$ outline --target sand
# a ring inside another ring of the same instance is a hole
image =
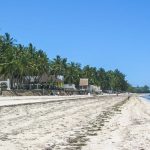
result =
[[[88,98],[93,96],[83,95],[75,95],[71,96],[13,96],[5,97],[1,96],[0,99],[0,107],[7,106],[15,106],[27,104],[43,103],[45,103],[54,102],[67,100],[82,99]]]
[[[126,95],[122,95],[120,96],[111,96],[89,97],[82,98],[78,97],[64,97],[32,97],[28,98],[24,97],[17,98],[4,98],[0,97],[1,102],[0,103],[0,150],[62,150],[133,150],[148,150],[150,146],[150,125],[149,127],[150,119],[150,102],[147,101],[134,96],[128,100]],[[20,105],[20,101],[28,102],[26,100],[32,102],[32,104],[26,103]],[[16,101],[13,106],[11,102],[9,106],[9,101]],[[7,101],[7,108],[5,105],[4,101]],[[47,103],[41,103],[44,99]],[[18,106],[16,103],[18,100]]]
[[[84,99],[79,98],[72,100],[66,100],[65,101],[66,97],[64,97],[64,101],[56,101],[44,103],[37,103],[22,105],[13,105],[8,106],[9,101],[14,101],[19,103],[22,101],[26,101],[24,97],[20,97],[8,98],[2,98],[1,105],[4,104],[5,99],[7,102],[7,107],[0,107],[0,149],[5,150],[25,150],[27,149],[31,150],[35,150],[47,149],[44,147],[55,147],[52,149],[66,149],[67,147],[70,149],[74,147],[78,148],[69,143],[76,143],[76,138],[82,134],[84,138],[80,138],[85,142],[82,143],[86,143],[87,130],[91,128],[90,123],[96,119],[98,115],[105,111],[114,105],[122,101],[126,96],[118,96],[120,97],[112,96],[103,96],[101,97],[97,97],[95,98],[91,97],[87,97]],[[52,98],[41,97],[41,101],[46,100]],[[33,96],[30,100],[30,97],[28,100],[32,101],[38,98]]]
[[[91,137],[90,140],[85,147],[82,148],[82,150],[133,150],[149,150],[150,148],[150,101],[145,100],[145,99],[137,97],[132,97],[127,103],[123,105],[121,109],[119,114],[115,114],[110,120],[109,118],[109,122],[106,122],[104,127],[103,127],[101,131],[99,131],[95,137]]]

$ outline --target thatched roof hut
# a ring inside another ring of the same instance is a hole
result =
[[[59,82],[57,83],[62,82],[63,82],[63,77],[61,76],[57,76],[57,77],[54,75],[43,74],[40,79],[39,82],[41,83],[54,82]]]

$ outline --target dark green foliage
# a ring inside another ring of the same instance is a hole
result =
[[[125,75],[122,73],[117,69],[114,71],[108,71],[109,80],[110,82],[110,86],[113,91],[126,91],[128,86],[128,84],[126,80],[125,79]]]
[[[46,54],[41,50],[36,50],[36,48],[31,44],[30,43],[28,47],[24,47],[23,45],[19,44],[18,45],[14,44],[14,39],[10,37],[11,36],[7,33],[3,36],[1,36],[0,41],[0,57],[1,55],[0,64],[0,75],[3,76],[5,77],[3,78],[10,78],[11,82],[11,84],[12,86],[15,79],[15,83],[22,83],[23,77],[28,76],[37,76],[39,77],[44,73],[49,71],[49,59],[48,59]]]
[[[118,70],[112,71],[105,71],[105,69],[101,68],[97,69],[96,67],[92,67],[88,65],[87,65],[82,68],[80,64],[78,63],[73,62],[69,63],[67,62],[67,58],[61,58],[61,56],[57,55],[54,59],[50,61],[47,56],[45,52],[43,50],[39,50],[31,44],[30,42],[28,46],[24,46],[20,44],[16,44],[14,39],[7,33],[5,35],[1,36],[0,37],[0,76],[2,76],[6,78],[10,78],[12,86],[14,82],[19,84],[23,82],[24,77],[28,76],[29,84],[30,82],[30,77],[35,77],[36,79],[37,84],[39,79],[43,74],[55,75],[55,76],[59,75],[63,75],[64,77],[64,83],[72,84],[70,83],[72,83],[79,87],[79,82],[80,78],[88,78],[89,80],[89,84],[94,85],[100,86],[103,91],[109,90],[118,91],[126,91],[128,87],[127,80],[126,82],[125,75]]]
[[[139,87],[140,86],[134,87],[130,85],[128,85],[128,89],[127,90],[128,92],[137,93],[150,93],[150,87],[147,86],[147,85]]]

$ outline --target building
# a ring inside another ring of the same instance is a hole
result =
[[[88,79],[86,78],[80,78],[80,82],[79,85],[81,90],[88,90]]]

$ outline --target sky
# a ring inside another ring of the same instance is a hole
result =
[[[18,41],[16,42],[26,45],[31,42],[37,49],[41,49],[45,51],[50,59],[54,58],[57,55],[67,58],[70,63],[72,61],[80,63],[82,66],[87,65],[94,66],[98,68],[102,67],[108,70],[113,70],[117,68],[126,75],[128,82],[135,86],[142,86],[146,84],[150,86],[150,64],[149,60],[150,56],[150,0],[104,0],[41,0],[0,0],[0,34],[8,33]]]

